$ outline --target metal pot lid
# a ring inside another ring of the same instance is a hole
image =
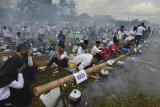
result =
[[[11,50],[10,49],[6,49],[6,50],[3,51],[5,52],[10,52]]]
[[[75,98],[76,98],[76,99],[81,97],[81,92],[79,90],[75,89],[74,88],[70,94],[70,97]]]
[[[109,71],[107,70],[102,69],[100,72],[102,73],[100,74],[104,74],[108,75],[109,73]]]
[[[3,56],[2,59],[2,61],[6,61],[8,58],[8,56]]]
[[[36,48],[31,49],[34,51],[32,52],[35,52],[39,49]]]

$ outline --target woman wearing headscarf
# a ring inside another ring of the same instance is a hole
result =
[[[21,91],[24,85],[24,81],[22,72],[24,63],[23,58],[17,55],[14,55],[14,56],[10,58],[4,63],[0,69],[0,106],[5,106],[2,104],[8,103],[12,103],[17,104],[18,101],[17,100],[18,95],[17,97],[17,95],[20,89]],[[19,107],[17,105],[15,106]]]
[[[25,107],[30,104],[32,100],[32,96],[30,90],[30,80],[29,75],[28,77],[29,71],[27,69],[27,62],[26,64],[25,62],[23,71],[24,83],[24,87],[19,92],[19,95],[17,95],[18,96],[20,97],[16,98],[20,101],[19,102],[20,107]],[[26,61],[27,48],[26,45],[21,43],[21,45],[20,43],[17,47],[17,53],[16,54],[22,57],[24,62],[25,61]],[[19,96],[20,95],[24,95],[22,96],[24,97]]]

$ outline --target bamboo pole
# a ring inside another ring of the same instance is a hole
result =
[[[48,91],[55,88],[60,86],[66,83],[71,80],[75,79],[73,74],[68,76],[67,76],[63,78],[61,78],[52,82],[39,86],[34,88],[34,92],[36,96],[40,96],[39,95]],[[90,69],[85,70],[87,74],[88,74],[99,71],[101,68],[108,66],[111,66],[106,62],[101,64],[100,64],[94,67],[88,68]],[[126,57],[128,55],[123,55],[119,56],[119,57],[114,59],[115,63],[116,62]]]

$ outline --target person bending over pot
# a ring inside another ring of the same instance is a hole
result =
[[[88,54],[83,54],[76,56],[74,59],[74,63],[77,67],[78,65],[78,70],[86,69],[90,67],[94,64],[98,63],[100,61],[104,59],[99,55],[97,53],[96,55]]]

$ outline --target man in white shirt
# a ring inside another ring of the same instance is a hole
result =
[[[48,25],[46,28],[47,28],[47,32],[50,37],[51,35],[51,26]]]
[[[124,31],[124,26],[120,26],[122,27],[118,30],[118,38],[117,36],[118,40],[119,40],[123,39]]]
[[[127,41],[130,41],[134,39],[136,34],[136,31],[137,27],[134,27],[133,29],[129,31],[129,36],[125,39],[125,43]]]
[[[145,29],[144,24],[143,22],[141,25],[137,27],[137,30],[135,38],[136,45],[138,46],[141,39],[144,31],[146,31],[146,27]]]
[[[113,44],[114,44],[112,39],[108,44],[108,48],[109,47]]]
[[[87,51],[87,46],[83,44],[78,48],[77,55],[85,54]]]
[[[21,30],[22,36],[25,37],[27,36],[27,26],[23,26]]]
[[[108,40],[108,36],[107,33],[104,33],[103,40],[102,39],[104,46],[106,44]]]
[[[42,27],[39,29],[38,35],[40,39],[41,43],[45,37],[46,29],[45,30],[44,26],[40,26]]]
[[[21,43],[21,38],[20,40],[21,36],[21,33],[19,32],[17,32],[16,39],[16,46],[19,46],[17,45]]]
[[[115,43],[119,42],[119,41],[116,36],[114,36],[112,41],[109,42],[108,47],[109,47]]]
[[[95,64],[101,60],[103,59],[97,54],[93,56],[94,55],[88,54],[82,54],[77,56],[76,56],[73,61],[74,61],[74,64],[78,66],[78,70],[86,69],[87,67],[93,64]]]
[[[79,48],[79,43],[78,43],[74,46],[73,47],[72,51],[75,55],[76,54]]]
[[[45,35],[45,30],[44,26],[41,26],[40,30],[39,28],[39,35]]]
[[[3,37],[8,38],[10,38],[12,35],[10,31],[5,27],[4,26],[2,31]]]
[[[59,66],[63,68],[67,68],[68,66],[68,55],[66,51],[65,50],[65,45],[60,44],[62,45],[59,47],[61,47],[60,50],[60,55],[61,53],[60,57]]]
[[[100,44],[100,41],[96,41],[96,45],[94,46],[93,47],[91,51],[91,54],[94,55],[101,51],[99,48]]]
[[[119,40],[119,46],[122,47],[123,40],[124,34],[124,26],[121,26],[121,27],[118,31],[117,39]]]

